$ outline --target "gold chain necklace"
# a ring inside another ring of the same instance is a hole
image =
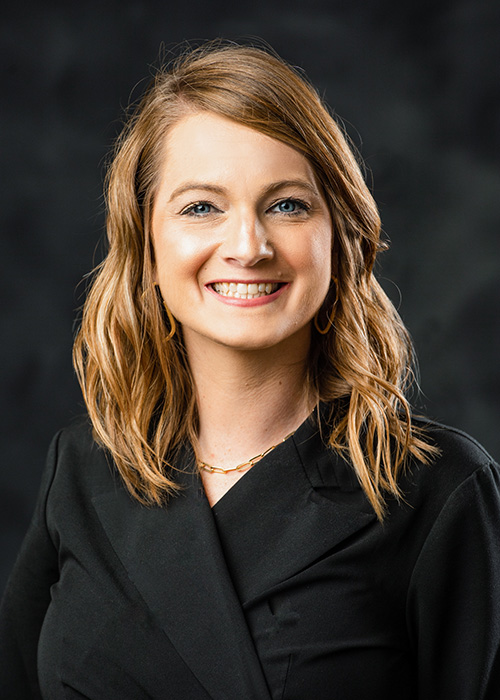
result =
[[[268,454],[294,434],[295,430],[294,430],[283,438],[281,441],[273,445],[263,452],[240,464],[234,467],[228,468],[226,469],[218,466],[210,465],[200,460],[197,461],[198,468],[205,471],[213,473],[226,474],[231,472],[243,470],[243,469],[253,467],[256,462]]]

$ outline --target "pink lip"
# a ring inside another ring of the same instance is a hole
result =
[[[266,278],[252,279],[244,279],[222,278],[216,278],[206,283],[207,286],[219,283],[232,283],[239,284],[237,283],[250,284],[257,284],[261,283],[268,284],[266,283],[275,284],[284,284],[283,280]]]
[[[257,298],[251,299],[243,299],[231,297],[226,297],[217,293],[211,286],[212,282],[205,285],[205,289],[220,301],[229,305],[244,307],[251,307],[264,305],[275,301],[285,290],[289,288],[289,283],[276,282],[269,280],[252,280],[250,281],[245,281],[246,284],[257,283],[278,283],[282,285],[276,291],[271,294]],[[242,281],[240,280],[218,280],[216,282],[233,282],[237,283]]]

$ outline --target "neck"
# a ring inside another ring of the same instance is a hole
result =
[[[251,351],[241,351],[213,344],[209,347],[201,348],[187,339],[186,343],[191,370],[195,384],[199,416],[198,457],[207,463],[229,468],[247,460],[279,442],[302,423],[312,410],[315,400],[306,386],[307,349],[273,347],[268,349]]]

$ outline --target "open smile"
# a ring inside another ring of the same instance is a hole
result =
[[[280,283],[259,282],[255,283],[227,282],[216,282],[209,285],[217,294],[226,297],[237,299],[256,299],[274,294],[284,284]]]

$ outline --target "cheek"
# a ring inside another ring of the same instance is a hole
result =
[[[325,227],[316,228],[307,235],[303,237],[295,251],[295,264],[297,269],[305,275],[309,276],[312,284],[315,280],[317,286],[321,287],[326,284],[326,289],[328,289],[331,277],[332,239],[331,226],[323,226]]]
[[[303,254],[303,259],[304,263],[303,270],[306,280],[306,288],[304,296],[304,301],[309,308],[317,310],[323,302],[328,292],[331,283],[332,267],[332,233],[330,225],[315,230],[311,234],[309,240],[309,244]]]
[[[179,230],[173,230],[167,232],[163,231],[154,237],[154,245],[156,264],[156,275],[158,284],[167,288],[173,283],[177,286],[184,281],[192,280],[198,273],[210,254],[210,246],[208,242]]]

